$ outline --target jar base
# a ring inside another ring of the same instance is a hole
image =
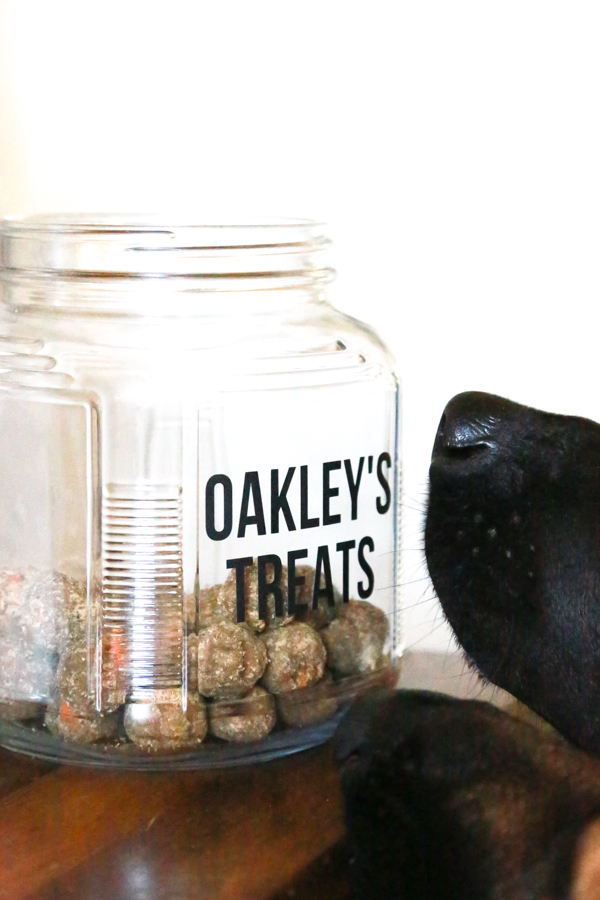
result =
[[[246,743],[231,743],[209,738],[196,749],[167,754],[144,754],[133,744],[75,744],[23,723],[0,721],[0,746],[8,750],[58,764],[91,768],[153,772],[183,770],[221,769],[264,762],[303,751],[327,742],[333,735],[349,706],[354,695],[382,687],[395,687],[399,674],[399,659],[394,664],[369,676],[362,676],[358,679],[348,678],[338,697],[341,702],[336,713],[323,721],[300,727],[281,728],[258,741]]]
[[[198,750],[160,756],[148,756],[129,752],[131,744],[123,747],[90,745],[74,746],[50,735],[31,731],[24,726],[8,722],[0,722],[0,746],[8,750],[52,762],[83,767],[146,771],[157,771],[219,769],[263,762],[279,757],[293,754],[324,743],[331,738],[348,705],[327,721],[300,729],[289,729],[275,733],[254,744],[243,744],[205,743]]]

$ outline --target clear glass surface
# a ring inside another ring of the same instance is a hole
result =
[[[333,309],[326,300],[328,242],[321,225],[300,221],[168,226],[159,217],[5,219],[2,230],[3,292],[0,325],[0,742],[22,751],[87,764],[151,767],[228,765],[290,752],[327,739],[345,703],[358,691],[394,681],[397,635],[398,384],[387,348],[369,327]]]

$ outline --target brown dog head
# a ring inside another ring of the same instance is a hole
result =
[[[600,820],[594,818],[600,809],[600,765],[549,730],[543,733],[485,702],[459,700],[425,691],[397,691],[359,698],[337,732],[336,751],[341,764],[354,896],[363,900],[576,900],[600,900],[600,881],[596,880],[600,855]]]

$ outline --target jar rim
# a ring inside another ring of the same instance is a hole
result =
[[[323,256],[330,244],[323,222],[300,218],[266,217],[229,217],[217,216],[199,221],[192,218],[154,213],[147,214],[99,213],[63,213],[26,216],[8,216],[0,221],[1,263],[4,270],[25,272],[32,276],[63,275],[67,277],[156,276],[188,276],[213,277],[275,275],[296,273],[311,277],[328,271]]]
[[[191,229],[199,234],[214,229],[279,229],[288,230],[309,227],[322,227],[326,224],[322,221],[298,217],[268,217],[250,216],[236,217],[217,215],[203,221],[199,221],[193,218],[183,218],[181,213],[129,213],[85,212],[83,213],[46,213],[30,215],[8,215],[0,219],[1,230],[9,234],[13,232],[86,233],[143,233],[159,231],[167,233],[173,229]]]

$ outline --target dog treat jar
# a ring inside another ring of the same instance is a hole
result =
[[[320,225],[299,219],[186,226],[153,217],[98,216],[13,217],[2,222],[2,297],[0,331],[0,743],[12,749],[84,764],[156,768],[228,765],[287,753],[321,742],[332,733],[344,704],[356,693],[395,678],[398,454],[398,386],[389,352],[372,329],[330,307],[326,299],[328,242]]]

